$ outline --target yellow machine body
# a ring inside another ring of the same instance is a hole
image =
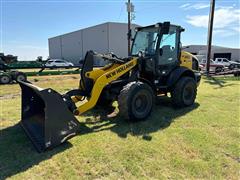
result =
[[[104,87],[111,82],[117,79],[124,74],[129,71],[137,65],[137,59],[135,56],[132,60],[124,64],[114,64],[105,66],[101,68],[95,69],[91,71],[85,73],[85,76],[93,80],[94,81],[94,85],[91,93],[91,97],[84,103],[77,107],[77,111],[75,111],[75,115],[79,115],[87,111],[95,106]],[[181,54],[180,61],[180,65],[189,69],[192,69],[192,56],[189,52],[182,51]],[[76,103],[83,97],[75,97],[77,96],[71,98]]]
[[[137,65],[137,58],[133,58],[132,60],[124,64],[120,65],[121,64],[108,65],[102,68],[101,68],[88,72],[85,73],[85,76],[93,80],[94,81],[94,85],[91,94],[91,96],[88,101],[78,107],[74,114],[77,115],[81,114],[94,107],[95,106],[104,87],[109,83],[117,79],[121,76],[125,74]],[[78,102],[81,97],[73,97],[72,99],[75,103]]]
[[[181,51],[180,62],[180,66],[187,67],[185,68],[192,69],[192,54],[188,52],[184,51]]]

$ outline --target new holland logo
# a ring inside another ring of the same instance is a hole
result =
[[[126,65],[116,69],[116,70],[106,75],[107,80],[108,79],[116,75],[129,68],[135,65],[134,64],[133,62],[127,64]]]

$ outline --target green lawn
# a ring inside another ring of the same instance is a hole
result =
[[[169,98],[159,99],[150,117],[145,121],[134,123],[126,122],[118,117],[112,118],[106,118],[106,112],[96,109],[78,118],[82,124],[79,135],[73,138],[63,145],[55,149],[41,154],[37,153],[19,125],[20,113],[20,89],[17,84],[1,86],[0,95],[0,162],[0,179],[10,178],[15,179],[78,179],[82,178],[89,179],[189,179],[240,179],[240,149],[239,145],[240,135],[240,88],[240,80],[235,78],[225,79],[214,79],[203,79],[200,85],[196,102],[192,107],[181,109],[173,109]],[[78,76],[69,76],[63,78],[58,76],[52,77],[31,77],[30,80],[42,87],[51,87],[62,93],[78,86]]]

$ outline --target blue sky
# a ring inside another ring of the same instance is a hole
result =
[[[0,0],[1,10],[0,8],[1,20],[0,52],[7,54],[11,54],[18,55],[20,60],[22,59],[27,60],[34,59],[41,54],[44,58],[48,56],[48,38],[58,35],[94,25],[110,21],[113,22],[126,22],[127,18],[125,0],[68,0]],[[141,25],[149,25],[158,22],[169,21],[182,26],[187,30],[183,33],[182,40],[183,45],[198,44],[206,44],[207,40],[207,25],[210,0],[131,0],[135,6],[135,14],[136,18],[132,22]],[[216,45],[240,48],[240,7],[239,0],[216,0],[215,21],[214,27],[213,44]]]

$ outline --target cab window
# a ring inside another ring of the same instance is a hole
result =
[[[147,29],[143,29],[137,32],[132,48],[132,55],[138,55],[139,52],[142,52],[147,55],[154,55],[156,51],[156,47],[158,38],[158,29],[156,28],[145,28]]]
[[[159,65],[167,64],[175,62],[177,58],[177,52],[178,54],[177,48],[178,50],[177,34],[176,29],[175,27],[171,27],[168,34],[164,34],[162,37],[160,44],[160,49],[161,55],[159,61]]]

